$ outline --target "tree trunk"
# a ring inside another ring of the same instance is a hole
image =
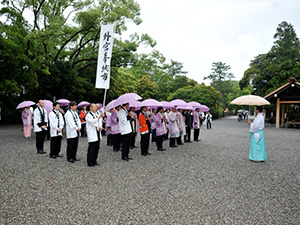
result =
[[[223,113],[222,113],[224,118],[225,115],[224,114],[225,109],[226,111],[226,106],[227,106],[226,102],[223,91],[221,91],[222,98],[223,104]]]

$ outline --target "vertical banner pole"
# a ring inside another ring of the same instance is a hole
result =
[[[105,105],[106,97],[107,91],[107,89],[105,89],[103,103],[103,108]]]

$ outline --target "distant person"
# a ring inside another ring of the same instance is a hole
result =
[[[121,136],[119,123],[118,112],[121,108],[121,105],[118,106],[111,110],[111,118],[110,129],[112,136],[113,151],[116,152],[120,151],[121,141]]]
[[[274,122],[274,114],[275,113],[271,112],[270,119],[271,124],[275,123]]]
[[[86,137],[86,117],[87,113],[88,113],[86,109],[88,108],[85,106],[83,106],[81,113],[80,111],[81,126],[81,137]]]
[[[178,114],[175,107],[173,107],[171,111],[168,115],[169,119],[169,124],[170,142],[169,141],[170,145],[171,148],[178,147],[178,145],[176,145],[176,141],[180,134],[180,132],[178,122]]]
[[[159,151],[163,151],[167,149],[163,148],[163,143],[166,132],[167,134],[166,122],[166,118],[163,113],[164,110],[163,107],[158,107],[157,109],[157,113],[154,119],[155,123],[156,123],[155,128],[156,126],[156,140],[157,150]]]
[[[207,129],[211,129],[211,126],[212,116],[209,111],[208,111],[206,115],[206,117]]]
[[[186,118],[185,123],[186,135],[184,135],[184,142],[187,143],[191,143],[191,130],[193,127],[193,117],[192,112],[193,111],[189,110],[185,112],[184,117]]]
[[[249,159],[253,161],[266,161],[267,158],[266,153],[265,140],[263,131],[264,125],[264,117],[262,114],[262,107],[258,105],[255,109],[256,116],[252,124],[249,118],[248,123],[250,126],[251,138],[251,142],[249,155]]]
[[[179,137],[177,139],[177,145],[184,145],[182,141],[182,136],[183,138],[186,134],[185,123],[185,117],[183,115],[183,109],[178,109],[178,121],[179,133]]]
[[[81,129],[81,123],[80,119],[76,110],[77,108],[77,104],[75,101],[71,101],[69,105],[70,109],[66,112],[65,117],[66,127],[67,147],[67,160],[71,163],[81,160],[76,157],[78,146],[79,133]]]
[[[148,111],[148,107],[144,106],[142,107],[141,108],[141,112],[139,115],[139,129],[141,137],[140,142],[141,151],[141,155],[145,156],[150,155],[152,154],[148,152],[149,148],[150,138],[150,122],[151,116],[147,116],[149,115],[146,113]]]
[[[64,121],[63,116],[59,109],[60,109],[60,105],[58,102],[54,102],[53,105],[53,111],[51,111],[49,115],[50,129],[51,140],[50,143],[50,157],[52,158],[63,157],[60,155],[59,154],[61,150],[61,147],[62,131],[64,127]]]
[[[196,111],[194,113],[193,120],[194,136],[194,140],[195,142],[199,142],[200,141],[199,139],[199,135],[201,126],[201,122],[199,112],[200,114],[200,108],[196,108]]]
[[[31,133],[32,125],[33,115],[30,109],[30,106],[29,106],[27,107],[23,110],[23,111],[21,115],[23,124],[23,128],[24,136],[25,138],[29,138],[31,137]]]
[[[131,123],[132,131],[130,141],[130,149],[137,148],[137,146],[135,146],[135,142],[137,133],[138,131],[138,127],[137,114],[135,112],[135,107],[130,107],[130,111],[132,112]]]
[[[44,109],[44,102],[43,100],[39,100],[38,106],[34,111],[34,131],[36,134],[36,144],[37,152],[40,154],[46,154],[46,152],[44,150],[44,142],[47,131],[47,121],[48,123],[47,111],[48,110]]]

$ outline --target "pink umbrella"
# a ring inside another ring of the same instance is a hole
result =
[[[35,105],[35,103],[31,101],[24,101],[20,103],[16,108],[17,109],[23,108],[33,105]]]
[[[189,107],[188,103],[185,102],[185,101],[178,99],[174,100],[173,99],[170,103],[178,107],[179,106],[183,107],[184,106],[188,106]]]
[[[189,105],[185,106],[180,105],[176,107],[177,109],[190,110],[195,110],[195,109],[192,105],[188,103],[188,104]]]
[[[197,102],[193,101],[192,101],[187,104],[189,104],[193,106],[195,108],[200,108],[201,106],[201,104]]]
[[[115,106],[115,104],[113,104],[117,101],[115,100],[113,100],[107,104],[105,108],[105,111],[108,111],[114,108]]]
[[[142,97],[134,93],[127,93],[125,94],[124,94],[118,97],[115,103],[115,107],[116,106],[128,103],[131,104],[135,103],[138,100],[142,99]]]
[[[163,106],[165,108],[173,108],[174,106],[174,105],[166,101],[160,101],[160,102]]]
[[[146,106],[154,108],[155,107],[161,107],[163,106],[162,103],[161,103],[154,99],[147,99],[141,102],[142,107],[143,106]]]
[[[77,106],[78,108],[82,108],[81,107],[90,105],[90,103],[86,101],[84,101],[80,102]]]
[[[205,105],[201,105],[200,110],[200,112],[207,112],[211,109]]]
[[[61,103],[59,104],[62,106],[68,106],[70,102],[69,100],[65,99],[60,99],[55,102]]]

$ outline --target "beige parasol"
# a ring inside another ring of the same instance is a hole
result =
[[[230,102],[230,104],[237,105],[255,105],[259,106],[264,105],[269,105],[270,103],[270,102],[263,98],[259,96],[253,95],[245,95],[237,98]]]

